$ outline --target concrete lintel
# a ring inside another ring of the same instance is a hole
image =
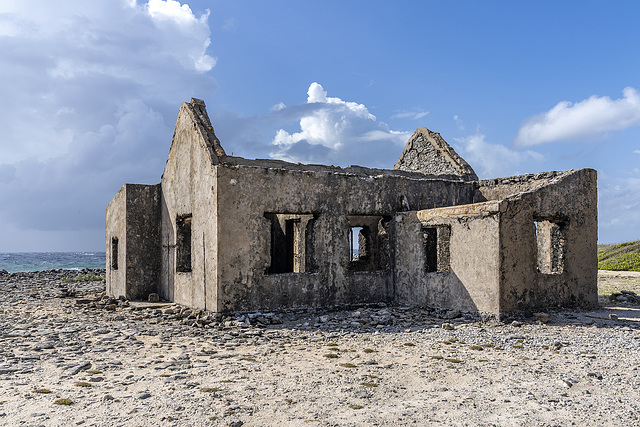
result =
[[[459,217],[470,217],[489,216],[501,212],[502,205],[502,201],[489,201],[486,202],[471,204],[447,207],[436,208],[418,211],[416,213],[418,220],[425,222],[433,219]]]

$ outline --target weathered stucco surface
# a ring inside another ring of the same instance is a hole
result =
[[[596,295],[596,173],[591,170],[567,171],[480,181],[471,167],[436,133],[420,127],[407,144],[394,170],[295,164],[274,160],[253,160],[227,156],[214,133],[203,102],[195,99],[181,106],[165,170],[158,186],[123,186],[107,208],[107,252],[113,257],[115,238],[118,243],[118,269],[108,262],[107,292],[138,299],[156,291],[162,298],[198,308],[219,312],[270,310],[290,307],[395,302],[481,312],[497,315],[548,306],[595,304]]]
[[[106,289],[109,294],[116,296],[123,296],[129,299],[142,299],[147,297],[149,293],[156,292],[158,277],[160,271],[159,248],[160,214],[159,209],[160,185],[125,184],[119,191],[107,208],[107,266]]]
[[[475,312],[499,313],[499,278],[496,273],[499,267],[499,202],[493,202],[446,208],[442,208],[399,214],[397,220],[399,231],[396,245],[397,257],[396,281],[398,301],[405,303],[449,308],[450,307]],[[451,263],[446,271],[428,272],[425,266],[426,250],[423,240],[423,232],[424,228],[450,226],[449,258]]]

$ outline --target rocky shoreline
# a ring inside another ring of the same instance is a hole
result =
[[[294,310],[221,316],[166,303],[130,302],[104,296],[103,270],[51,271],[27,273],[0,273],[0,424],[33,426],[66,425],[108,426],[205,425],[393,425],[406,424],[429,425],[639,425],[640,314],[636,306],[627,304],[595,310],[546,313],[506,322],[486,321],[466,313],[381,305],[325,310]]]

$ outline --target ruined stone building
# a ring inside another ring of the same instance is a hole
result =
[[[162,299],[216,312],[259,311],[296,307],[388,302],[455,309],[498,315],[551,307],[588,306],[597,303],[597,204],[596,171],[585,169],[485,180],[479,180],[471,167],[436,133],[421,127],[412,135],[393,170],[296,164],[275,160],[251,160],[227,155],[215,135],[202,100],[194,99],[180,107],[169,156],[159,185],[125,184],[106,207],[107,293],[132,299],[146,299],[149,293],[158,293]]]

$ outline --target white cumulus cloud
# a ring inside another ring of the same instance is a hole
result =
[[[332,164],[359,163],[365,165],[374,159],[371,150],[376,150],[380,154],[376,166],[388,166],[393,164],[400,153],[397,147],[403,147],[411,133],[390,130],[387,124],[380,121],[362,104],[343,100],[337,97],[328,97],[327,93],[321,85],[314,81],[309,87],[307,94],[307,103],[304,107],[300,106],[286,107],[282,104],[279,113],[284,116],[295,115],[299,122],[300,132],[290,132],[280,128],[271,142],[277,148],[271,153],[272,157],[290,161],[333,163]],[[391,156],[387,161],[379,162],[387,152]]]
[[[563,140],[572,140],[597,136],[607,132],[622,130],[634,126],[640,126],[640,95],[633,87],[628,87],[623,90],[623,97],[619,99],[612,99],[606,96],[599,97],[595,95],[574,104],[567,101],[560,102],[550,110],[546,112],[531,118],[521,127],[514,142],[516,146],[523,147]]]
[[[175,34],[175,38],[171,40],[165,40],[165,43],[169,42],[173,47],[173,52],[182,52],[183,56],[178,58],[184,65],[200,72],[211,71],[217,60],[207,54],[207,49],[211,43],[209,36],[210,32],[208,25],[209,10],[197,19],[187,4],[182,5],[176,0],[148,0],[147,10],[155,24],[161,28],[170,29]]]

